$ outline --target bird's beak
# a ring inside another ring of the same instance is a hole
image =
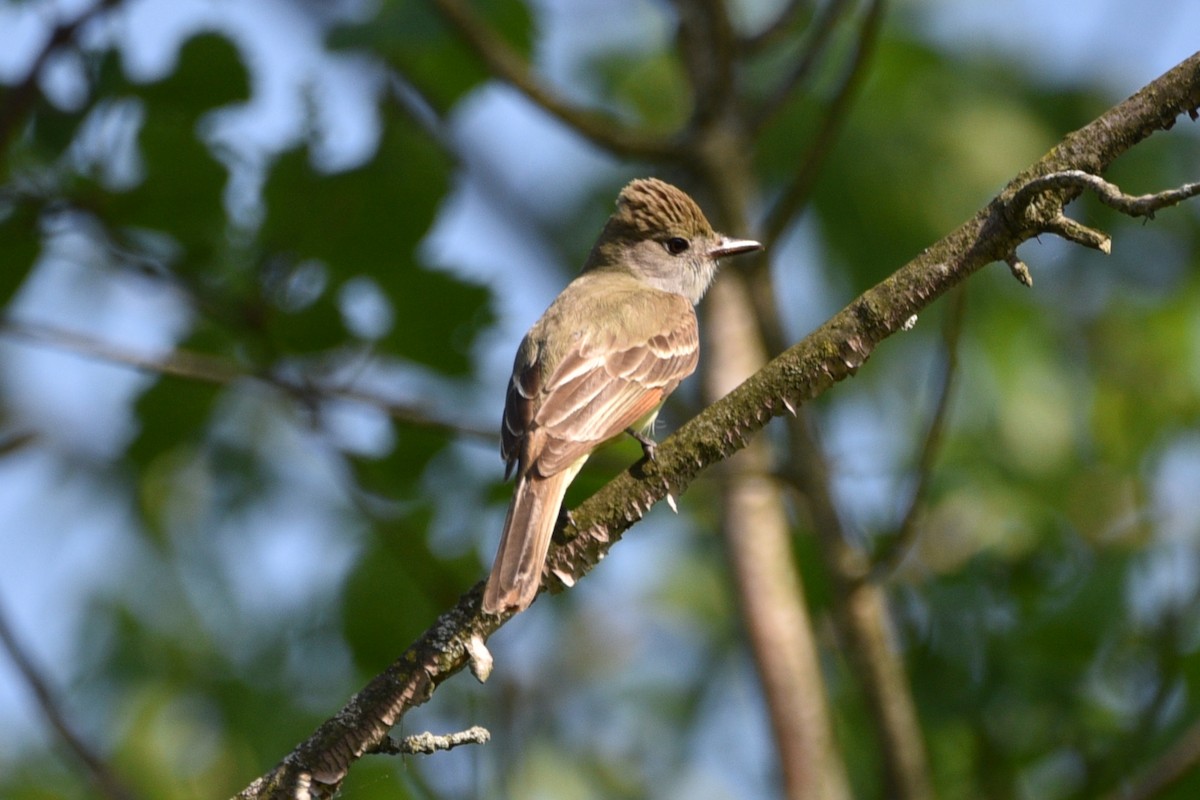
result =
[[[734,239],[727,237],[721,237],[716,247],[711,250],[709,254],[712,258],[717,259],[724,257],[757,251],[762,249],[762,245],[758,242],[753,240]]]

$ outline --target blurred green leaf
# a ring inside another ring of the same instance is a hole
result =
[[[374,674],[398,658],[405,648],[423,632],[438,613],[449,607],[479,578],[478,565],[473,553],[452,560],[432,551],[426,532],[430,517],[427,509],[422,508],[393,523],[376,523],[374,536],[343,591],[344,632],[356,663],[365,674]]]
[[[386,497],[408,501],[418,499],[422,492],[417,481],[434,455],[449,443],[449,437],[445,432],[413,425],[398,430],[396,446],[384,457],[350,457],[350,465],[354,472],[357,486]]]
[[[201,34],[187,41],[180,52],[177,69],[161,81],[136,89],[146,111],[139,142],[145,177],[132,191],[107,196],[103,215],[112,225],[148,229],[169,234],[183,247],[181,268],[190,272],[209,265],[226,230],[223,197],[227,173],[201,137],[200,119],[213,109],[249,98],[248,77],[239,52],[229,39],[216,34]]]
[[[627,53],[601,59],[594,68],[605,94],[612,98],[613,104],[627,113],[649,131],[667,133],[677,130],[686,120],[691,110],[689,85],[681,67],[673,53],[659,51],[635,57]]]
[[[347,335],[332,304],[338,287],[347,279],[363,274],[372,276],[384,290],[394,309],[395,324],[378,345],[401,357],[427,364],[447,373],[461,373],[469,367],[469,346],[476,332],[489,322],[486,291],[419,265],[417,247],[431,225],[448,182],[449,162],[433,143],[405,119],[389,119],[375,158],[359,168],[327,175],[314,168],[304,150],[291,150],[273,165],[263,194],[268,213],[261,234],[271,250],[290,254],[295,263],[315,258],[328,271],[328,285],[321,298],[302,314],[278,315],[273,321],[273,332],[288,346],[303,350],[331,345]]]
[[[998,73],[948,61],[930,47],[916,42],[891,39],[880,44],[869,78],[842,135],[824,163],[813,200],[824,234],[855,276],[854,285],[861,290],[878,281],[971,215],[1010,177],[1051,147],[1061,131],[1049,127],[1027,107],[1037,91],[1016,85]],[[806,140],[790,139],[781,131],[768,164],[776,174],[788,175],[798,169]]]
[[[20,286],[31,269],[40,252],[41,242],[39,211],[32,204],[20,203],[0,210],[0,264],[4,264],[0,271],[0,306],[5,306]]]
[[[330,47],[359,49],[374,53],[399,69],[403,77],[415,83],[441,109],[447,108],[469,91],[492,77],[471,51],[448,26],[430,2],[413,3],[408,0],[387,0],[375,16],[364,22],[335,29],[329,39]],[[502,41],[527,58],[532,53],[533,29],[529,6],[517,0],[484,0],[466,4]]]

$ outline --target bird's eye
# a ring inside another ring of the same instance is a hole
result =
[[[665,241],[665,246],[669,253],[673,255],[679,255],[688,250],[690,245],[687,239],[680,237],[673,237]]]

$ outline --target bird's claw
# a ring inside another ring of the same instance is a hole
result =
[[[637,441],[641,445],[645,459],[652,462],[656,461],[657,443],[650,437],[636,431],[632,427],[626,429],[626,432]]]
[[[563,505],[559,510],[556,528],[560,530],[567,527],[575,527],[575,521],[572,512]]]

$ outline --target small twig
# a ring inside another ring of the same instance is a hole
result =
[[[179,350],[163,355],[150,355],[98,340],[86,335],[43,324],[7,319],[0,322],[0,334],[10,337],[67,351],[91,359],[130,367],[136,370],[150,372],[202,382],[224,385],[247,375],[227,361],[211,356]]]
[[[817,175],[834,143],[866,72],[866,67],[875,48],[883,16],[884,0],[872,0],[861,24],[856,46],[836,94],[828,106],[820,127],[815,136],[804,161],[769,213],[763,225],[762,241],[767,248],[771,247],[808,201]]]
[[[68,750],[83,767],[98,790],[109,800],[132,800],[136,796],[114,773],[106,762],[73,730],[48,683],[42,676],[12,630],[2,609],[0,609],[0,641],[20,675],[28,686],[44,718]]]
[[[464,151],[452,134],[444,114],[437,109],[426,86],[422,85],[398,67],[391,65],[388,70],[387,85],[389,89],[388,96],[404,115],[412,119],[434,144],[460,169],[487,200],[503,213],[509,226],[531,240],[536,240],[560,262],[570,261],[569,253],[561,249],[561,237],[550,236],[539,212],[526,198],[526,193],[513,186],[488,155],[477,151]]]
[[[397,66],[391,64],[387,71],[385,83],[388,95],[403,114],[413,122],[446,153],[459,160],[452,135],[442,113],[438,110],[428,94]]]
[[[1200,194],[1200,181],[1160,192],[1135,196],[1124,193],[1118,186],[1094,174],[1079,169],[1070,169],[1041,175],[1028,181],[1010,197],[1006,205],[1011,215],[1019,215],[1036,226],[1037,231],[1052,233],[1065,239],[1110,254],[1112,245],[1111,236],[1065,216],[1059,209],[1082,191],[1091,189],[1102,203],[1128,216],[1152,219],[1157,211],[1177,204]],[[1040,210],[1044,215],[1046,208],[1036,209],[1040,197],[1047,191],[1065,192],[1065,196],[1056,199],[1050,215],[1037,220]],[[1011,252],[1006,260],[1016,277],[1028,286],[1032,279],[1027,268]]]
[[[1082,191],[1086,189],[1092,190],[1101,202],[1118,211],[1129,216],[1152,219],[1158,210],[1178,204],[1187,199],[1200,195],[1200,182],[1189,183],[1177,188],[1154,193],[1135,196],[1124,193],[1118,186],[1098,176],[1082,170],[1065,170],[1040,176],[1029,181],[1014,194],[1010,202],[1014,208],[1019,208],[1032,202],[1036,195],[1051,189]]]
[[[691,87],[692,118],[689,124],[693,129],[702,128],[726,109],[733,86],[733,61],[736,54],[736,41],[725,3],[720,0],[672,0],[679,20],[678,38],[680,55]]]
[[[962,333],[966,304],[966,286],[952,293],[949,312],[943,333],[944,357],[941,385],[916,466],[917,482],[902,520],[876,557],[869,576],[870,580],[886,580],[903,561],[911,549],[919,532],[918,521],[924,508],[936,460],[940,451],[958,369],[958,344]]]
[[[1151,800],[1161,796],[1200,766],[1200,720],[1184,730],[1172,745],[1130,782],[1106,795],[1103,800]]]
[[[74,41],[79,30],[101,13],[116,6],[120,0],[100,0],[71,20],[59,23],[52,31],[41,51],[36,55],[24,79],[7,90],[0,98],[0,154],[5,153],[23,118],[29,113],[38,95],[38,80],[49,59],[62,47]]]
[[[1110,236],[1064,215],[1060,209],[1083,190],[1092,190],[1102,203],[1128,216],[1152,219],[1158,210],[1175,205],[1200,194],[1200,181],[1160,192],[1135,196],[1124,193],[1118,186],[1094,174],[1077,169],[1047,173],[1032,179],[1015,192],[1007,202],[1008,214],[1034,226],[1038,232],[1051,233],[1072,242],[1110,254],[1112,245]],[[1027,265],[1019,259],[1014,251],[1003,257],[1014,276],[1026,286],[1032,286],[1032,275]],[[1050,205],[1039,204],[1039,198],[1049,191],[1065,192],[1066,196],[1050,199]]]
[[[366,404],[385,412],[393,419],[404,424],[489,440],[496,440],[497,433],[463,423],[445,420],[421,407],[397,402],[351,387],[330,386],[267,374],[254,374],[241,369],[231,361],[217,357],[178,349],[164,355],[150,355],[98,340],[82,334],[35,323],[1,320],[0,335],[7,336],[71,352],[84,357],[134,369],[199,382],[225,386],[239,380],[259,380],[271,385],[304,402],[311,404],[315,398],[333,398]]]
[[[1075,243],[1098,250],[1107,255],[1111,253],[1111,237],[1101,231],[1094,229],[1064,215],[1058,213],[1043,224],[1043,230]]]
[[[927,753],[920,734],[920,720],[903,660],[890,641],[886,593],[882,585],[864,580],[872,571],[865,551],[854,542],[833,496],[833,477],[813,421],[811,406],[805,408],[787,426],[789,439],[788,466],[808,512],[822,564],[831,583],[832,606],[837,632],[863,694],[872,732],[881,755],[886,797],[902,800],[927,800],[932,797]]]
[[[629,157],[657,160],[672,160],[678,157],[678,147],[668,139],[634,130],[607,115],[581,108],[568,102],[540,81],[523,58],[509,45],[501,39],[461,0],[433,0],[437,9],[496,78],[512,85],[538,106],[599,146]]]
[[[23,448],[36,441],[38,437],[37,433],[29,431],[9,432],[0,439],[0,456],[6,456]]]
[[[488,730],[480,726],[474,726],[466,730],[442,735],[437,735],[427,732],[404,737],[401,741],[387,735],[375,748],[367,752],[386,755],[422,754],[427,755],[468,744],[484,744],[490,741],[491,736]]]
[[[742,52],[751,54],[760,51],[786,35],[793,24],[799,18],[801,11],[810,10],[812,3],[808,0],[789,0],[786,6],[763,28],[757,32],[745,37],[738,43]]]
[[[1009,267],[1014,277],[1021,283],[1027,287],[1032,287],[1033,283],[1033,278],[1028,266],[1018,257],[1014,251],[1007,255],[1004,260]]]
[[[759,132],[779,113],[796,91],[809,77],[832,38],[832,34],[840,20],[849,8],[848,0],[831,0],[823,8],[820,15],[813,21],[809,33],[809,40],[792,70],[779,84],[758,109],[747,129],[753,132]]]

